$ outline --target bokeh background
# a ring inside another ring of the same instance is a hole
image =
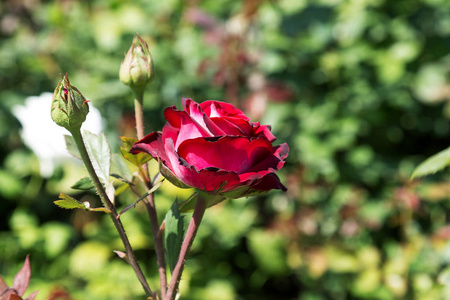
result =
[[[181,284],[183,299],[286,299],[313,300],[336,299],[450,299],[450,290],[447,286],[450,260],[449,191],[448,176],[445,172],[415,181],[410,180],[411,170],[427,157],[447,147],[450,140],[450,2],[446,0],[289,0],[201,1],[99,0],[81,1],[8,0],[0,2],[0,273],[10,285],[25,256],[30,253],[33,273],[29,292],[39,289],[39,299],[143,299],[141,288],[130,268],[111,251],[123,249],[109,218],[99,213],[63,210],[53,204],[61,191],[98,205],[93,194],[76,192],[69,187],[85,174],[81,166],[69,159],[52,160],[53,150],[47,149],[51,166],[42,172],[44,162],[24,139],[24,125],[13,112],[30,97],[54,91],[61,74],[69,73],[71,80],[102,114],[103,128],[113,152],[118,152],[121,136],[134,136],[133,105],[131,92],[118,79],[119,65],[136,32],[147,40],[154,59],[156,78],[147,89],[145,107],[147,131],[159,130],[164,123],[162,110],[169,105],[180,105],[181,97],[190,97],[199,102],[210,99],[223,100],[237,105],[256,121],[271,125],[279,143],[288,142],[290,149],[287,165],[278,173],[289,190],[255,198],[227,201],[207,211]],[[138,257],[156,289],[157,276],[150,226],[145,212],[139,205],[122,218]],[[175,198],[186,199],[191,191],[177,190],[166,182],[157,193],[157,205],[161,219]],[[44,127],[35,134],[36,144],[47,145],[55,132]],[[48,108],[35,111],[27,120],[37,126],[49,117]],[[123,207],[136,199],[124,193],[116,205]]]

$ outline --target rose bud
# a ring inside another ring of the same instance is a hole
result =
[[[54,92],[51,108],[51,116],[54,122],[58,125],[65,128],[70,131],[80,129],[83,122],[84,122],[89,111],[89,107],[86,99],[78,89],[70,84],[67,73],[58,84]]]
[[[134,144],[130,150],[133,155],[144,151],[160,161],[162,174],[170,181],[180,187],[193,187],[211,194],[216,194],[229,198],[237,198],[265,192],[274,189],[287,190],[275,173],[286,164],[284,160],[288,155],[289,149],[286,143],[276,146],[272,145],[276,138],[270,131],[270,126],[262,125],[257,122],[250,122],[248,117],[240,110],[230,104],[218,101],[207,101],[199,104],[190,99],[183,98],[183,111],[177,110],[175,106],[169,107],[164,111],[164,116],[167,122],[161,132],[153,132]]]
[[[134,38],[131,46],[127,53],[126,52],[125,58],[121,64],[120,69],[119,76],[121,81],[132,89],[144,89],[147,84],[153,79],[154,75],[154,70],[152,57],[147,44],[137,33]]]

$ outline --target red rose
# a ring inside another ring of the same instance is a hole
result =
[[[230,198],[236,198],[274,189],[287,190],[274,173],[284,165],[289,149],[286,143],[276,146],[272,146],[272,142],[277,138],[270,132],[270,126],[261,125],[257,122],[249,122],[249,118],[240,110],[227,103],[216,101],[207,101],[199,104],[190,99],[182,98],[183,111],[177,110],[175,106],[169,107],[164,111],[164,116],[167,122],[161,132],[152,132],[134,145],[129,152],[134,154],[145,152],[160,160],[162,174],[177,186],[188,186],[212,193],[218,193]]]

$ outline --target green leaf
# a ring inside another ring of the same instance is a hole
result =
[[[132,180],[132,174],[128,166],[123,159],[121,155],[114,153],[112,156],[112,170],[114,170],[117,175],[118,175],[126,181],[129,182],[133,181]]]
[[[89,132],[90,131],[84,131],[83,138],[86,148],[95,171],[100,180],[106,185],[109,181],[110,168],[111,160],[111,151],[104,134],[98,136]]]
[[[61,200],[54,201],[54,203],[58,206],[62,208],[69,209],[76,209],[74,208],[82,209],[86,209],[86,207],[85,205],[74,198],[66,194],[62,193],[58,196]]]
[[[89,177],[84,177],[78,181],[71,187],[72,189],[85,190],[89,190],[94,188],[94,186],[92,182]]]
[[[178,208],[178,204],[176,199],[171,207],[171,208],[167,213],[165,217],[165,223],[164,236],[166,256],[169,267],[172,272],[175,267],[178,258],[182,243],[184,234],[184,230],[183,225],[184,225],[183,218]]]
[[[66,146],[69,153],[70,154],[74,157],[81,160],[81,157],[75,142],[72,136],[68,135],[64,135]]]
[[[450,165],[450,147],[430,157],[420,164],[414,171],[411,177],[413,179],[418,177],[422,177],[426,175],[433,174],[441,170]]]
[[[124,158],[126,159],[136,166],[140,167],[142,165],[151,160],[152,158],[149,154],[142,152],[135,155],[128,152],[131,148],[138,140],[137,138],[127,137],[120,137],[123,143],[123,147],[119,148]]]
[[[58,196],[61,200],[54,201],[54,203],[58,206],[62,208],[69,209],[82,209],[88,211],[94,212],[98,212],[111,213],[111,211],[103,207],[97,208],[92,208],[90,207],[90,203],[86,201],[82,203],[67,194],[62,193]]]
[[[123,136],[119,138],[122,140],[123,144],[123,148],[127,151],[129,151],[134,144],[138,141],[138,139],[134,137],[127,137]]]

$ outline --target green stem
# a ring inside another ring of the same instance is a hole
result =
[[[139,90],[134,92],[135,98],[134,100],[135,110],[136,130],[138,139],[142,139],[145,135],[144,119],[143,112],[143,95],[144,95],[143,91]]]
[[[178,259],[174,269],[172,275],[166,296],[163,300],[174,300],[177,293],[178,287],[186,260],[189,252],[206,209],[206,204],[207,200],[203,194],[199,192],[195,208],[184,239],[183,241]]]
[[[163,235],[159,234],[159,227],[154,197],[153,193],[144,200],[144,204],[147,210],[150,220],[155,243],[155,248],[159,275],[160,279],[161,293],[162,300],[165,298],[167,283],[166,266],[163,242]],[[137,136],[139,140],[145,137],[145,133],[143,111],[143,99],[144,91],[135,90],[135,98],[134,102],[135,106],[135,115]],[[152,183],[149,175],[148,164],[143,164],[144,174],[144,179],[148,189],[152,189]]]
[[[154,297],[153,293],[147,282],[145,277],[137,261],[129,241],[122,223],[119,218],[114,206],[110,200],[106,192],[95,171],[88,154],[81,134],[80,128],[70,131],[73,137],[78,149],[83,162],[98,193],[104,206],[111,211],[110,215],[126,250],[129,261],[148,298],[149,297]]]

